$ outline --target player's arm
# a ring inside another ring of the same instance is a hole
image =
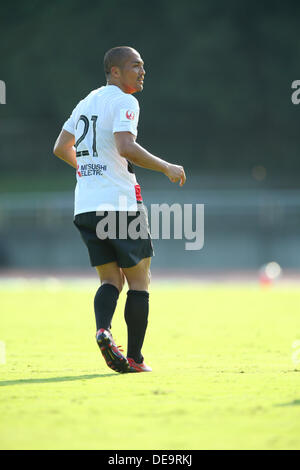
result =
[[[151,154],[141,146],[135,142],[135,136],[129,132],[115,132],[114,135],[117,148],[121,156],[127,159],[137,166],[164,173],[172,182],[176,182],[180,181],[180,187],[186,182],[186,176],[182,166],[171,164]]]
[[[53,151],[54,155],[55,155],[76,169],[77,168],[76,151],[74,146],[75,144],[75,136],[69,132],[63,129],[59,135],[55,143]]]

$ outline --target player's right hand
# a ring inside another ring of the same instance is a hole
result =
[[[170,180],[170,181],[175,183],[179,181],[180,181],[180,186],[184,186],[183,185],[186,181],[186,177],[184,169],[182,166],[172,164],[168,164],[165,174]]]

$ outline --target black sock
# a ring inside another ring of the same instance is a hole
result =
[[[127,356],[134,359],[138,363],[143,362],[143,357],[141,351],[148,323],[149,301],[149,293],[145,291],[128,290],[125,308],[125,320],[127,324],[128,338],[128,343]]]
[[[97,331],[101,328],[108,329],[111,327],[111,323],[112,319],[117,303],[119,292],[117,288],[111,284],[104,284],[99,287],[96,293],[94,300],[94,306],[96,322]]]

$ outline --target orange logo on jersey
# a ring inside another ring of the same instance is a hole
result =
[[[133,120],[135,116],[134,112],[127,110],[126,113],[126,118],[130,120]]]

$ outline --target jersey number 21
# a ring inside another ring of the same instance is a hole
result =
[[[86,115],[81,115],[76,125],[76,130],[80,120],[82,120],[84,124],[84,127],[82,135],[78,138],[75,144],[75,148],[77,149],[78,145],[83,141],[87,134],[89,130],[89,124],[90,124],[88,119]],[[91,116],[91,120],[93,123],[93,128],[92,126],[93,134],[93,156],[97,158],[98,154],[96,147],[96,122],[98,118],[98,116],[97,115],[93,115]]]

